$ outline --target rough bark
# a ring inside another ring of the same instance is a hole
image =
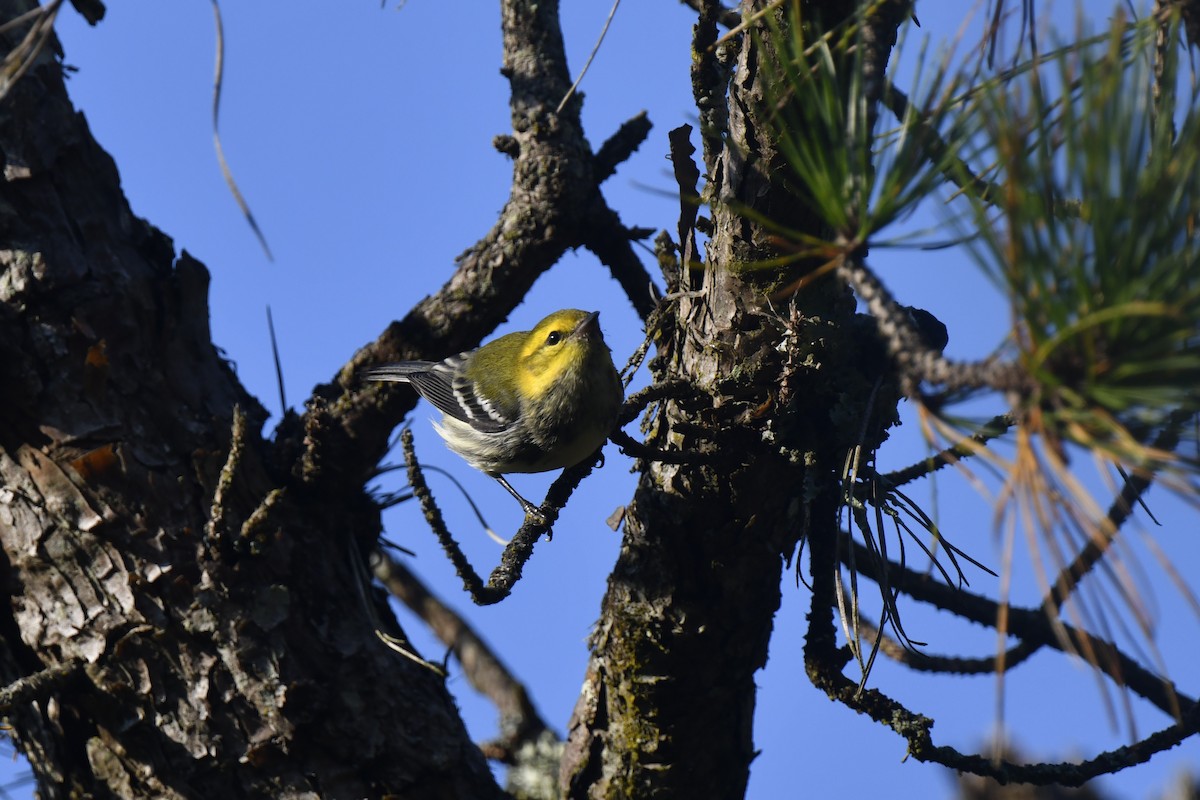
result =
[[[11,683],[53,668],[54,679],[8,711],[18,745],[28,755],[44,797],[488,797],[501,795],[439,675],[382,647],[359,590],[358,546],[377,537],[380,519],[357,482],[319,483],[263,442],[258,431],[264,416],[210,342],[206,268],[185,254],[176,260],[170,239],[130,212],[113,166],[65,95],[60,64],[45,53],[0,107],[0,151],[5,161],[0,203],[0,539],[9,605],[0,616],[0,677]],[[7,1],[0,8],[6,20],[29,8]]]
[[[561,781],[571,798],[743,797],[755,749],[751,738],[755,698],[754,673],[765,664],[773,617],[779,606],[781,573],[801,537],[836,537],[837,477],[848,448],[858,441],[873,376],[862,374],[853,332],[854,301],[843,283],[818,281],[776,312],[765,299],[794,275],[758,266],[779,254],[769,231],[752,220],[767,218],[798,231],[816,232],[818,224],[775,177],[781,165],[766,119],[763,61],[772,43],[745,37],[729,89],[728,136],[708,176],[714,226],[703,271],[684,271],[669,334],[660,340],[655,380],[683,380],[695,387],[693,396],[665,404],[655,416],[652,437],[671,448],[705,454],[700,464],[646,464],[636,494],[626,511],[623,547],[605,596],[582,694],[571,722]],[[839,9],[823,9],[829,20]]]

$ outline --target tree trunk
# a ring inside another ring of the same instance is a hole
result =
[[[0,150],[5,161],[0,210],[0,534],[9,609],[0,615],[0,675],[17,693],[8,717],[47,797],[148,798],[328,797],[483,798],[501,795],[437,673],[380,645],[368,606],[381,601],[365,586],[362,554],[379,534],[379,518],[358,474],[331,479],[319,452],[301,452],[300,442],[324,441],[318,414],[269,445],[258,434],[264,415],[210,342],[206,268],[186,254],[175,260],[171,240],[129,211],[115,169],[65,95],[60,64],[46,51],[0,106]],[[0,4],[6,21],[33,6],[10,0]]]
[[[798,232],[819,232],[819,224],[778,178],[783,164],[766,119],[765,59],[773,57],[770,38],[744,37],[729,89],[728,135],[720,152],[710,149],[707,195],[713,210],[713,228],[703,269],[683,270],[676,310],[659,345],[655,381],[685,381],[692,390],[657,409],[650,438],[666,448],[702,454],[697,464],[646,464],[634,499],[626,511],[623,547],[603,602],[584,689],[572,719],[562,781],[569,797],[743,797],[753,756],[754,673],[764,665],[780,592],[781,571],[802,536],[832,541],[837,534],[838,478],[848,448],[858,441],[873,376],[862,373],[853,322],[855,303],[845,285],[826,277],[773,307],[765,299],[800,273],[761,266],[780,255],[769,230],[753,220],[765,218]]]

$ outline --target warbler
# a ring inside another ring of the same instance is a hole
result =
[[[363,372],[368,380],[406,382],[444,414],[440,424],[433,425],[448,447],[471,465],[496,479],[521,505],[527,515],[538,516],[537,508],[519,494],[502,475],[509,473],[536,473],[573,466],[595,452],[606,440],[615,423],[623,400],[623,387],[599,328],[598,313],[566,308],[548,315],[530,331],[512,332],[471,351],[460,353],[438,362],[408,361],[383,365]]]

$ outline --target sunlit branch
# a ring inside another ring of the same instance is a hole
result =
[[[904,468],[877,476],[887,487],[899,487],[919,478],[926,477],[946,466],[977,454],[980,449],[959,443]],[[971,441],[981,445],[1001,436],[1015,424],[1015,419],[1011,413],[996,415],[970,437]]]
[[[873,317],[881,337],[900,374],[902,391],[909,397],[917,397],[919,385],[922,381],[939,386],[948,391],[959,389],[988,387],[1001,391],[1021,391],[1026,388],[1027,378],[1017,364],[990,358],[982,361],[968,362],[952,361],[924,343],[908,311],[900,305],[859,255],[847,254],[836,259],[836,271],[840,278],[850,284]]]

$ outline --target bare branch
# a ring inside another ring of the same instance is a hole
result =
[[[1200,704],[1180,697],[1179,702],[1184,711],[1181,720],[1133,744],[1112,750],[1080,763],[1016,764],[983,756],[962,753],[951,747],[934,745],[931,735],[932,721],[882,693],[860,687],[840,673],[849,655],[836,647],[836,632],[830,612],[834,605],[837,547],[819,537],[810,539],[813,592],[805,650],[806,670],[813,684],[838,701],[893,729],[907,740],[910,754],[919,760],[935,762],[962,771],[989,776],[1002,783],[1013,781],[1038,784],[1057,783],[1075,787],[1099,775],[1110,773],[1146,761],[1156,753],[1170,748],[1200,730]],[[976,612],[983,607],[997,608],[992,601],[940,584],[895,564],[888,564],[889,579],[894,588],[984,624],[993,624],[996,616],[981,618]],[[1010,610],[1009,632],[1054,647],[1057,643],[1041,611]],[[1159,688],[1148,692],[1163,697],[1162,683],[1113,649],[1130,668]],[[858,552],[859,570],[865,574],[874,567],[864,547],[852,542]],[[969,598],[970,613],[963,613],[950,598]]]
[[[82,662],[71,661],[47,668],[19,679],[0,689],[0,713],[8,714],[14,708],[45,697],[63,686],[70,680],[84,674],[84,666]]]
[[[977,450],[960,443],[945,449],[936,454],[902,469],[890,472],[879,476],[886,487],[899,487],[919,478],[926,477],[946,466],[976,454]],[[1012,414],[1006,413],[994,417],[982,426],[970,439],[981,445],[1004,434],[1016,423]]]
[[[860,617],[858,624],[863,636],[874,642],[878,640],[880,652],[895,661],[916,671],[965,675],[997,673],[999,663],[1003,662],[1006,672],[1027,659],[1040,649],[1040,645],[1021,643],[1007,650],[1001,660],[994,655],[983,657],[967,657],[931,654],[903,644],[880,630],[878,626]]]
[[[874,318],[881,337],[900,372],[902,389],[909,398],[918,396],[919,384],[923,381],[939,386],[948,391],[959,389],[988,387],[1002,391],[1024,391],[1027,379],[1018,364],[990,358],[975,362],[956,362],[946,358],[923,341],[908,311],[899,304],[861,257],[851,254],[836,261],[837,275],[852,286]]]
[[[677,451],[655,448],[637,440],[619,429],[610,434],[610,439],[619,446],[622,452],[635,458],[663,463],[684,464],[693,464],[713,460],[714,456],[710,453],[705,453],[697,451]]]
[[[1120,686],[1125,686],[1169,715],[1181,710],[1186,715],[1193,711],[1196,701],[1176,691],[1174,684],[1144,668],[1112,643],[1060,622],[1060,626],[1073,646],[1104,654],[1104,658],[1095,660],[1094,666]],[[981,625],[995,627],[1002,606],[997,602],[972,592],[938,582],[929,576],[890,561],[886,565],[887,578],[892,588]],[[1007,631],[1030,645],[1045,646],[1061,651],[1067,646],[1059,637],[1042,609],[1009,608],[1004,609],[1007,616]],[[845,536],[842,552],[853,551],[858,572],[874,580],[880,577],[879,563],[864,546]]]
[[[552,526],[576,487],[594,468],[601,458],[600,450],[593,457],[565,470],[551,486],[537,516],[529,515],[503,551],[500,564],[494,569],[485,585],[447,529],[443,518],[425,481],[413,450],[411,429],[402,432],[401,440],[408,469],[409,481],[427,519],[474,602],[479,605],[489,605],[501,601],[511,593],[512,588],[521,576],[524,564],[531,558],[534,545],[543,534],[550,535]]]
[[[622,124],[614,134],[602,144],[595,156],[595,174],[597,182],[602,182],[615,173],[617,166],[625,161],[636,151],[649,135],[652,125],[644,110]]]
[[[631,231],[622,224],[618,215],[603,202],[602,198],[598,197],[590,213],[584,245],[606,265],[621,286],[631,304],[645,323],[656,306],[662,295],[631,246]]]

